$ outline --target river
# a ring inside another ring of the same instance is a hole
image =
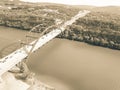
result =
[[[34,53],[29,56],[27,60],[27,64],[29,68],[32,72],[36,73],[36,78],[37,78],[41,81],[55,87],[56,89],[57,90],[120,90],[120,51],[96,46],[93,46],[85,43],[73,41],[62,39],[55,39],[53,40],[42,47]],[[27,32],[28,31],[24,31],[1,26],[0,29],[0,49],[1,49],[6,45],[10,44],[10,43],[24,38]]]

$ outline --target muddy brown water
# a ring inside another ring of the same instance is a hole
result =
[[[79,42],[66,40],[64,39],[54,39],[38,50],[34,53],[30,55],[27,60],[28,67],[29,67],[31,71],[36,73],[36,78],[37,78],[41,81],[55,87],[56,89],[57,90],[120,90],[120,51],[105,48],[94,46]],[[0,27],[0,49],[4,47],[6,45],[25,37],[25,36],[27,32],[16,29],[9,28],[4,27]]]

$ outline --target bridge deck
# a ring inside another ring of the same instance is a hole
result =
[[[0,76],[4,73],[8,71],[9,70],[18,63],[25,59],[28,55],[29,54],[25,52],[28,51],[26,52],[30,52],[30,51],[33,52],[40,48],[41,47],[54,38],[62,32],[64,31],[67,25],[70,25],[74,22],[79,18],[84,16],[88,13],[90,12],[88,11],[83,11],[85,12],[80,12],[70,20],[64,23],[65,24],[61,26],[60,29],[56,29],[52,31],[45,35],[44,35],[38,39],[37,43],[35,44],[34,49],[32,45],[26,45],[23,47],[15,51],[7,56],[3,57],[5,58],[0,59]],[[32,42],[29,44],[34,44],[36,41],[36,40]],[[31,51],[31,48],[33,50]]]

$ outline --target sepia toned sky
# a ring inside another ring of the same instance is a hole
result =
[[[110,5],[114,6],[112,5],[116,6],[120,6],[120,0],[22,0],[20,1],[33,2],[46,2],[59,3],[65,4],[78,5],[88,5],[101,6],[109,6],[107,5],[112,6]]]

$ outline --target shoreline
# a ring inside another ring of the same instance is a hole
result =
[[[59,35],[55,38],[63,39],[67,39],[67,40],[81,42],[86,43],[90,45],[101,47],[110,49],[115,50],[120,50],[119,46],[118,48],[113,47],[115,46],[108,47],[110,46],[105,45],[98,43],[100,44],[91,43],[89,40],[85,39],[81,40],[79,37],[73,38],[71,38],[71,35],[68,35],[66,38],[66,34],[65,36],[66,32],[70,34],[69,32],[71,32],[69,30],[65,30],[62,34]],[[12,28],[10,29],[14,28],[12,29],[17,29],[23,31],[29,32],[29,30],[25,30],[23,29],[17,28],[6,26],[2,26],[4,25],[0,26],[1,27]]]

